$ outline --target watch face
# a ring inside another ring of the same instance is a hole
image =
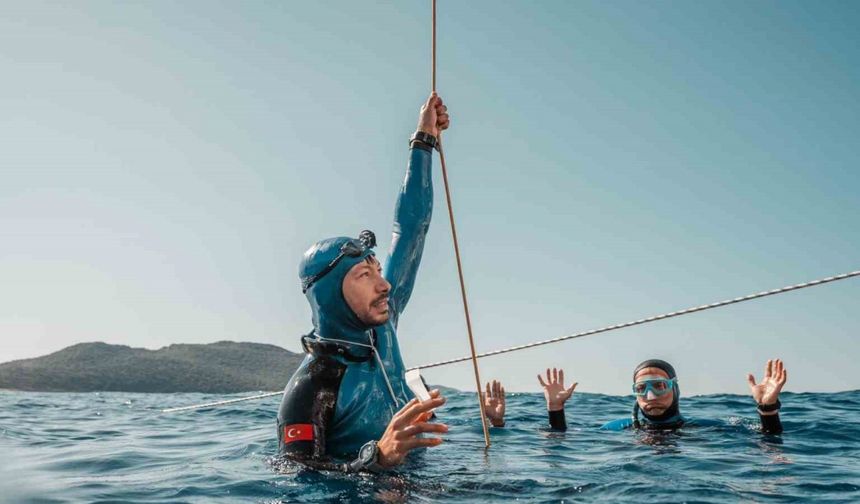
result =
[[[366,444],[361,448],[359,457],[363,463],[369,463],[373,461],[374,455],[374,448],[371,444]]]

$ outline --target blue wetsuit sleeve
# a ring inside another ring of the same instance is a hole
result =
[[[723,421],[711,419],[700,419],[694,418],[686,419],[686,417],[683,425],[693,427],[721,427],[725,425]]]
[[[389,303],[392,313],[392,323],[396,326],[399,318],[410,298],[414,285],[424,246],[425,238],[430,224],[433,203],[432,172],[432,151],[412,147],[406,173],[396,204],[391,248],[385,264],[384,278],[392,285],[389,295]]]
[[[633,424],[631,419],[627,418],[622,418],[607,423],[600,427],[601,430],[620,431],[630,428]]]

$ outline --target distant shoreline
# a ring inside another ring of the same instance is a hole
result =
[[[19,392],[46,392],[73,393],[96,392],[237,394],[266,390],[281,391],[305,356],[274,345],[242,342],[221,341],[209,344],[175,344],[154,350],[97,342],[77,344],[41,357],[12,361],[0,365],[0,389]]]

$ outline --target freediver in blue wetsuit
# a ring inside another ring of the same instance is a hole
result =
[[[642,362],[634,371],[632,389],[636,399],[631,417],[619,419],[605,424],[600,429],[618,431],[630,428],[653,430],[674,430],[682,427],[722,425],[718,420],[692,419],[683,416],[679,410],[680,389],[676,373],[672,365],[658,358]],[[787,379],[787,373],[781,360],[767,360],[763,381],[757,385],[752,374],[747,376],[752,396],[757,404],[763,432],[767,434],[778,434],[783,431],[778,412],[780,407],[779,394]],[[544,389],[550,424],[554,430],[567,430],[564,405],[571,396],[577,384],[565,389],[563,370],[546,370],[546,381],[538,374],[538,379]]]
[[[431,173],[432,152],[440,132],[448,128],[450,119],[442,99],[433,93],[422,107],[417,130],[410,140],[410,156],[405,178],[396,204],[392,244],[383,271],[372,249],[376,244],[373,232],[365,231],[356,239],[341,237],[326,239],[316,243],[306,252],[299,268],[302,289],[310,303],[314,330],[301,340],[307,356],[286,386],[278,415],[279,453],[314,467],[347,471],[378,470],[399,464],[411,449],[440,445],[441,438],[418,436],[423,433],[447,433],[446,425],[427,422],[434,410],[446,401],[436,390],[431,392],[431,400],[420,403],[412,399],[404,377],[405,369],[396,334],[396,327],[412,293],[431,217],[433,197]],[[344,460],[355,459],[347,463],[336,462],[332,457]]]

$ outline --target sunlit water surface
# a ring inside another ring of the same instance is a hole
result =
[[[423,452],[394,474],[378,475],[325,474],[289,466],[277,471],[275,419],[278,397],[213,409],[175,414],[159,414],[161,408],[216,400],[225,397],[199,394],[59,393],[0,392],[0,502],[419,502],[423,501],[490,502],[515,499],[539,502],[801,502],[860,502],[860,391],[831,394],[782,394],[784,435],[775,437],[760,435],[753,403],[748,397],[723,395],[682,398],[683,410],[687,416],[722,419],[724,427],[689,429],[670,435],[599,431],[600,423],[627,415],[633,399],[577,393],[568,409],[569,430],[564,434],[547,430],[543,397],[535,394],[512,394],[508,400],[507,427],[492,430],[493,447],[485,453],[473,394],[450,393],[448,405],[438,413],[451,428],[444,445]]]

